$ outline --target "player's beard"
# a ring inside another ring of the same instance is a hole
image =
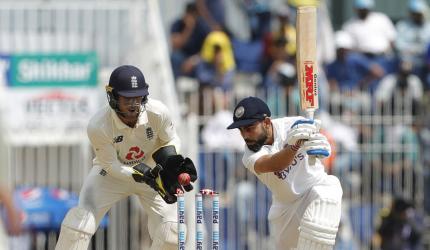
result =
[[[136,119],[139,115],[141,110],[141,106],[140,105],[138,106],[129,108],[127,111],[120,112],[120,114],[123,118],[128,119]]]
[[[265,144],[268,138],[268,134],[266,130],[263,127],[263,133],[255,140],[246,140],[246,144],[248,148],[249,149],[254,152],[258,152]]]
[[[117,112],[120,117],[122,118],[123,122],[130,126],[134,126],[134,125],[137,121],[138,118],[140,114],[144,109],[143,105],[137,105],[130,107],[126,110],[128,111]]]

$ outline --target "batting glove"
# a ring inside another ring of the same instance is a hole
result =
[[[304,142],[303,147],[303,148],[309,156],[313,156],[321,159],[330,156],[331,152],[331,147],[327,139],[323,134],[319,133],[313,133],[315,134],[311,134],[308,140]]]
[[[308,140],[311,134],[318,132],[321,122],[318,120],[301,119],[296,121],[287,132],[287,143],[288,145],[297,146],[301,146],[299,145],[302,140]]]

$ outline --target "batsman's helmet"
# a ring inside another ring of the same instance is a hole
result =
[[[144,104],[147,102],[148,90],[148,85],[145,80],[143,73],[136,67],[131,65],[122,65],[115,69],[110,76],[109,83],[106,87],[107,96],[110,107],[119,113],[118,102],[119,96],[128,97],[143,97],[142,104]]]

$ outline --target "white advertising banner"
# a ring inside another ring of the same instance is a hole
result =
[[[8,88],[4,94],[2,118],[4,126],[6,140],[13,145],[30,145],[69,144],[82,143],[82,140],[87,140],[86,129],[89,120],[99,107],[101,94],[99,89],[95,88],[64,88],[60,89],[42,88]]]

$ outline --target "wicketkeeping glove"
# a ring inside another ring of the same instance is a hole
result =
[[[169,155],[163,163],[163,169],[159,174],[166,190],[166,192],[172,195],[176,194],[178,189],[183,191],[190,192],[193,188],[192,184],[187,185],[182,187],[179,183],[178,180],[179,175],[183,173],[187,173],[190,177],[191,182],[195,182],[197,179],[197,172],[195,167],[191,159],[185,158],[181,155]]]
[[[132,167],[132,176],[135,181],[141,183],[145,183],[147,184],[154,189],[156,189],[156,181],[155,183],[156,176],[150,171],[152,170],[150,167],[143,163],[140,163]]]
[[[308,140],[304,142],[303,147],[303,148],[307,153],[310,156],[314,156],[321,159],[322,158],[328,157],[331,153],[331,147],[327,139],[323,134],[319,133],[314,133],[316,134],[311,134]]]
[[[157,165],[152,169],[144,163],[140,163],[132,167],[133,171],[132,176],[135,181],[141,183],[146,183],[158,193],[163,199],[166,203],[171,204],[177,201],[176,196],[175,197],[176,192],[172,194],[168,192],[161,177],[160,176],[160,172],[164,169],[159,165]]]

